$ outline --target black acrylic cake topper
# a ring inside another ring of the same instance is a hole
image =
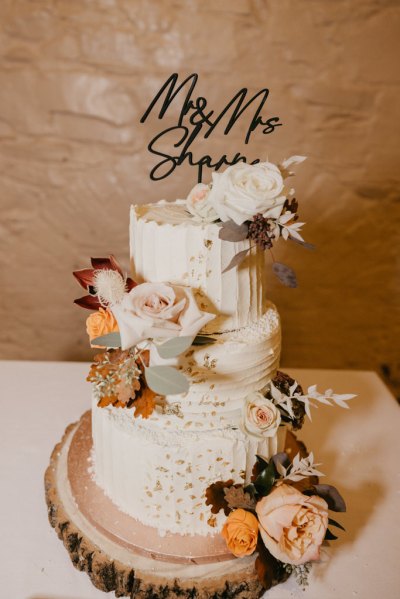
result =
[[[139,122],[144,123],[158,104],[158,119],[162,120],[167,110],[181,98],[181,107],[177,124],[161,131],[149,142],[148,147],[149,152],[162,159],[150,170],[150,178],[155,181],[163,179],[172,174],[176,168],[186,161],[192,166],[197,167],[198,175],[198,183],[202,181],[204,166],[215,170],[241,162],[249,162],[253,165],[261,161],[257,158],[250,161],[238,151],[230,159],[226,154],[216,159],[207,154],[200,157],[195,157],[191,148],[196,139],[206,139],[218,130],[227,136],[242,115],[248,114],[250,108],[254,109],[246,132],[244,143],[248,144],[253,132],[260,128],[263,135],[271,134],[276,127],[283,126],[278,116],[263,117],[262,113],[269,94],[269,88],[262,89],[248,99],[248,88],[242,88],[233,96],[219,113],[209,107],[206,97],[193,95],[199,77],[195,72],[178,84],[178,74],[174,73],[163,84],[152,100],[141,118]],[[164,149],[167,144],[171,144],[170,154]]]

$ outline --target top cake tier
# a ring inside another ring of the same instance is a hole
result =
[[[266,307],[264,264],[264,252],[256,248],[251,249],[246,259],[237,267],[223,273],[223,271],[237,253],[250,247],[250,243],[248,239],[238,242],[230,242],[219,239],[220,226],[215,223],[199,222],[187,212],[185,201],[167,202],[163,200],[158,203],[131,207],[130,232],[130,249],[131,263],[134,279],[138,282],[165,282],[189,286],[194,288],[199,307],[203,310],[214,313],[216,317],[205,327],[204,332],[212,333],[232,330],[247,326],[258,319],[264,314]]]

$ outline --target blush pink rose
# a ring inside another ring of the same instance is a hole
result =
[[[272,492],[257,503],[256,510],[260,525],[260,532],[265,546],[274,557],[284,563],[295,565],[300,565],[313,560],[318,560],[320,555],[320,547],[324,539],[328,524],[328,506],[324,499],[318,496],[306,496],[292,486],[284,484],[276,487]]]
[[[123,350],[130,348],[147,339],[162,338],[170,338],[178,336],[195,336],[203,326],[216,316],[200,310],[197,305],[192,289],[187,287],[148,282],[136,286],[130,292],[125,294],[122,301],[113,307],[112,311],[117,321],[121,339],[121,346]]]
[[[198,183],[191,190],[186,200],[186,206],[188,211],[198,220],[206,222],[213,222],[219,218],[214,209],[209,202],[210,187],[202,183]]]

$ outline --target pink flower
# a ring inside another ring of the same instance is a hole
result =
[[[275,487],[270,494],[263,498],[257,503],[256,510],[260,525],[260,532],[265,546],[274,557],[284,563],[299,565],[319,559],[320,547],[324,539],[328,524],[328,506],[325,500],[318,496],[306,496],[292,486],[282,484]]]
[[[137,286],[124,296],[123,300],[111,309],[118,323],[121,337],[122,349],[127,349],[146,339],[163,338],[170,338],[180,336],[195,336],[204,325],[216,316],[202,311],[198,307],[192,289],[188,287],[146,282]]]

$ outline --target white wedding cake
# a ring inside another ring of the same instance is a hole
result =
[[[291,168],[305,159],[296,155],[278,165],[267,162],[251,165],[239,163],[213,175],[211,184],[197,184],[184,200],[132,206],[130,221],[130,277],[125,274],[114,257],[92,259],[91,267],[73,273],[88,295],[74,301],[93,312],[86,321],[91,346],[105,350],[96,355],[87,379],[92,383],[92,471],[96,487],[111,500],[111,508],[129,515],[131,523],[150,528],[151,538],[180,535],[179,541],[196,534],[196,542],[215,544],[221,534],[231,557],[255,556],[256,569],[262,588],[268,588],[295,572],[304,581],[311,562],[318,559],[322,541],[336,538],[327,526],[342,526],[328,517],[328,510],[345,511],[345,502],[335,487],[318,484],[319,466],[287,429],[298,430],[315,404],[346,406],[352,394],[319,393],[314,385],[304,391],[298,382],[278,370],[281,347],[280,315],[268,298],[267,259],[273,272],[286,287],[296,287],[296,273],[267,253],[279,238],[295,241],[298,245],[311,249],[299,234],[304,223],[298,221],[298,205],[290,182]]]
[[[285,427],[278,427],[274,435],[261,440],[248,435],[241,428],[243,400],[253,393],[264,390],[278,369],[281,344],[280,324],[277,309],[264,298],[264,256],[262,250],[254,249],[241,267],[222,274],[223,269],[237,252],[249,247],[249,239],[236,243],[220,240],[218,236],[220,228],[216,223],[195,222],[185,208],[185,202],[177,202],[131,207],[130,241],[133,276],[135,281],[168,282],[192,287],[200,307],[217,315],[204,329],[213,332],[215,343],[192,347],[175,359],[164,361],[153,347],[150,353],[150,364],[174,364],[190,379],[190,388],[186,394],[166,396],[165,403],[146,420],[132,418],[131,412],[113,407],[100,408],[94,396],[92,407],[95,473],[97,482],[118,506],[144,523],[153,523],[159,530],[184,534],[210,534],[209,509],[204,502],[204,491],[210,483],[218,479],[232,479],[236,482],[249,481],[256,454],[273,455],[281,446]]]

